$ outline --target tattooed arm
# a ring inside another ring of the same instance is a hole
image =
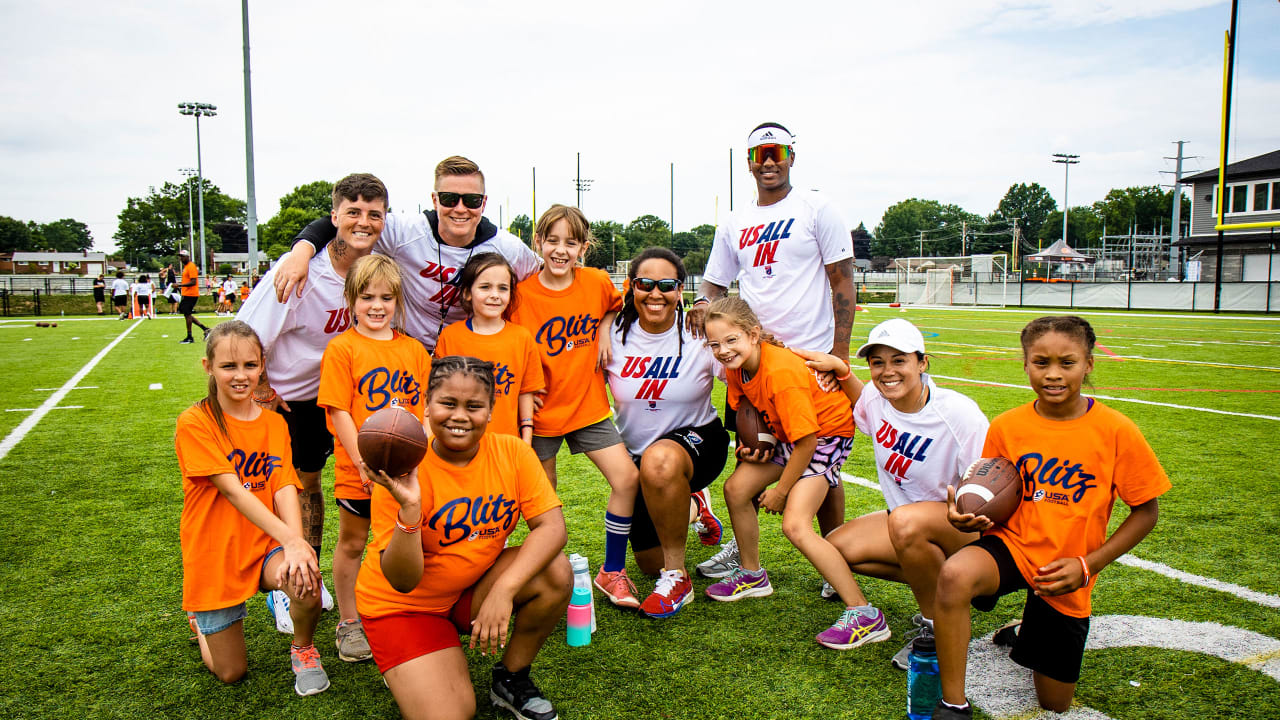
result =
[[[847,362],[849,357],[851,335],[855,317],[856,305],[856,291],[853,279],[853,259],[847,258],[824,266],[832,291],[832,307],[835,320],[835,332],[831,354]]]

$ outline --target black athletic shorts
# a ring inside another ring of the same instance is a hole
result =
[[[124,307],[128,305],[128,295],[113,295],[113,305],[116,307]]]
[[[136,298],[138,304],[141,309],[145,309],[150,307],[150,296],[146,295],[137,295]]]
[[[180,314],[189,315],[194,314],[195,307],[198,300],[198,296],[191,296],[183,295],[180,302],[179,309]]]
[[[1032,591],[1020,572],[1009,550],[1001,538],[991,535],[985,535],[969,545],[978,547],[990,554],[999,568],[1000,584],[994,595],[976,597],[972,601],[972,606],[981,611],[991,611],[999,597],[1020,590],[1026,589],[1026,598],[1021,625],[1010,658],[1020,665],[1060,682],[1074,684],[1078,681],[1091,618],[1076,618],[1061,613]]]
[[[289,412],[278,409],[289,427],[294,468],[303,472],[317,472],[323,469],[329,456],[334,452],[334,441],[326,426],[325,410],[317,405],[317,399],[287,401],[290,408]]]
[[[697,492],[709,486],[723,471],[727,457],[729,437],[718,417],[703,426],[679,428],[662,436],[659,440],[671,440],[679,444],[691,458],[693,465],[693,475],[689,484],[689,493]],[[655,527],[644,502],[643,492],[637,492],[629,539],[634,553],[660,546]],[[640,467],[641,457],[632,456],[636,466]]]
[[[348,512],[356,516],[367,520],[371,520],[371,499],[357,499],[335,498],[336,504],[339,508]]]

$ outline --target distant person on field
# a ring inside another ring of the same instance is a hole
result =
[[[162,273],[159,280],[159,287],[164,295],[168,299],[170,306],[170,313],[176,314],[178,304],[180,297],[177,287],[177,275],[173,268],[172,263],[168,263]]]
[[[101,274],[94,279],[93,286],[93,294],[98,316],[104,314],[105,290],[106,286],[104,276]]]
[[[450,156],[436,166],[432,210],[415,214],[388,214],[384,232],[376,245],[375,252],[389,256],[401,266],[404,278],[405,305],[402,319],[405,332],[419,340],[429,351],[433,351],[440,332],[448,325],[467,318],[461,302],[460,273],[469,259],[484,252],[497,252],[504,256],[522,281],[539,269],[538,257],[518,237],[496,227],[482,216],[486,203],[484,174],[474,162],[459,156]],[[291,291],[301,292],[307,278],[306,262],[333,237],[334,230],[329,223],[318,220],[305,227],[295,240],[294,249],[279,262],[274,282],[280,301]]]
[[[139,311],[140,318],[146,318],[150,315],[152,296],[154,291],[154,287],[147,274],[142,274],[131,288]]]
[[[343,293],[345,279],[355,261],[369,254],[384,226],[388,197],[385,185],[373,175],[360,173],[346,176],[334,185],[330,221],[337,227],[337,237],[308,263],[311,281],[300,295],[291,295],[284,304],[276,301],[273,283],[276,265],[265,274],[266,281],[254,289],[236,317],[252,325],[261,338],[269,360],[254,395],[258,403],[282,413],[291,431],[293,461],[302,486],[300,497],[304,536],[319,557],[321,550],[325,512],[320,475],[334,447],[324,410],[317,405],[323,353],[331,340],[350,328],[349,309]],[[344,649],[350,655],[362,654],[357,647]],[[332,605],[332,598],[325,598],[325,605]]]
[[[792,188],[789,173],[796,160],[794,137],[785,127],[776,123],[762,123],[748,134],[747,166],[756,181],[757,201],[730,214],[728,220],[717,229],[699,293],[686,317],[695,336],[701,336],[707,302],[726,296],[728,288],[736,279],[742,298],[758,313],[764,330],[789,347],[828,352],[847,361],[856,300],[853,278],[853,250],[850,232],[837,210],[823,194]],[[844,492],[841,484],[829,492],[817,519],[824,535],[844,523]],[[719,565],[737,561],[729,547]],[[734,428],[732,413],[726,410],[726,427]],[[824,597],[835,593],[824,587]]]
[[[113,306],[116,312],[119,313],[119,320],[125,320],[128,316],[128,301],[130,285],[125,278],[125,273],[121,270],[116,272],[116,277],[112,284],[112,294]]]
[[[208,337],[209,329],[194,317],[194,310],[199,297],[199,269],[190,259],[188,251],[184,249],[179,251],[179,257],[183,265],[180,286],[182,298],[179,308],[180,312],[184,315],[186,323],[186,336],[179,344],[189,344],[193,342],[192,329],[193,324],[201,328],[205,336]]]
[[[209,395],[179,416],[174,442],[182,477],[184,501],[180,529],[183,571],[183,607],[196,634],[205,666],[224,684],[240,680],[248,670],[243,623],[247,616],[246,601],[260,591],[281,590],[289,595],[294,631],[290,654],[297,695],[317,694],[330,686],[312,637],[320,614],[320,572],[314,552],[303,539],[297,496],[298,482],[291,465],[289,432],[283,420],[253,403],[252,392],[264,365],[263,349],[252,329],[242,322],[229,321],[211,331],[202,365],[209,378]]]
[[[943,696],[932,716],[936,720],[967,720],[973,714],[965,695],[967,656],[971,636],[969,607],[991,611],[1001,595],[1026,590],[1021,626],[1009,658],[1032,671],[1036,696],[1042,708],[1061,713],[1070,708],[1079,677],[1090,623],[1093,582],[1104,568],[1137,545],[1154,528],[1158,517],[1158,497],[1171,489],[1170,481],[1140,430],[1129,418],[1080,392],[1094,366],[1095,333],[1088,322],[1073,315],[1035,319],[1020,332],[1025,371],[1037,399],[1001,414],[990,425],[982,455],[1007,459],[1017,467],[1025,485],[1024,498],[1007,522],[995,526],[987,517],[957,512],[954,487],[948,487],[948,518],[962,532],[982,531],[982,537],[946,559],[938,579],[935,626]],[[1107,528],[1117,495],[1131,510],[1109,538]]]
[[[865,385],[853,374],[849,364],[828,354],[799,350],[798,354],[810,358],[809,367],[833,374],[853,404],[855,426],[871,440],[879,482],[888,509],[871,512],[854,519],[827,535],[827,540],[837,548],[854,573],[905,583],[910,587],[921,612],[912,618],[916,634],[932,637],[937,576],[946,558],[978,538],[976,534],[959,531],[947,519],[946,486],[958,486],[966,470],[981,457],[989,422],[974,401],[954,390],[937,387],[929,376],[923,334],[907,319],[893,318],[875,326],[855,356],[866,359],[871,381]],[[890,661],[896,669],[907,670],[912,637]],[[856,601],[861,605],[870,605],[855,581]]]
[[[225,278],[222,284],[221,289],[224,306],[224,311],[228,316],[234,314],[234,304],[238,290],[238,284],[229,273]]]

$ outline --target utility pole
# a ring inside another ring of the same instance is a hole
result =
[[[920,229],[919,234],[919,257],[923,257],[923,239],[924,231]]]
[[[1017,267],[1018,249],[1018,218],[1013,218],[1012,221],[1013,228],[1012,229],[1011,255],[1010,257],[1011,261],[1009,270],[1016,269]]]
[[[729,150],[729,211],[733,212],[733,150],[731,147]]]
[[[1069,169],[1070,165],[1079,163],[1079,155],[1062,153],[1056,153],[1052,156],[1057,159],[1053,160],[1053,163],[1064,164],[1064,192],[1063,215],[1063,229],[1062,240],[1065,245],[1067,241],[1067,235],[1069,208],[1068,194],[1069,184]]]
[[[670,167],[670,210],[671,224],[670,228],[672,245],[674,242],[674,162],[671,162]]]
[[[191,191],[191,178],[196,175],[197,171],[191,168],[180,168],[179,170],[186,178],[185,184],[189,202],[189,251],[193,257],[195,252],[194,233],[194,209]]]
[[[258,258],[258,240],[255,189],[254,154],[251,94],[250,54],[248,10],[248,0],[242,0],[243,69],[244,79],[247,192],[247,240],[248,268],[251,279],[259,273]]]
[[[966,243],[967,227],[967,221],[963,220],[962,221],[961,248],[961,255],[963,256],[967,254],[966,251],[967,241]]]
[[[1172,221],[1170,240],[1169,270],[1178,272],[1179,279],[1182,275],[1179,261],[1179,251],[1175,244],[1180,238],[1181,192],[1182,165],[1184,157],[1183,147],[1187,140],[1174,141],[1178,147],[1177,156],[1173,158],[1166,157],[1165,159],[1177,160],[1174,173],[1175,177],[1173,186]]]
[[[593,180],[589,179],[584,180],[581,176],[581,161],[580,152],[577,155],[577,174],[574,182],[577,192],[577,207],[581,209],[582,196],[583,192],[589,191]]]

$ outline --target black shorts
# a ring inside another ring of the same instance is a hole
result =
[[[113,295],[113,305],[116,307],[126,307],[128,304],[128,295]]]
[[[146,295],[136,295],[136,300],[140,308],[144,309],[150,307],[150,297]]]
[[[287,401],[290,408],[289,412],[278,409],[289,427],[294,468],[303,472],[317,472],[322,470],[334,449],[333,437],[327,429],[325,410],[317,405],[317,399]]]
[[[93,293],[95,302],[103,302],[105,299],[105,293],[104,289],[100,288],[94,288]]]
[[[992,535],[985,535],[969,545],[978,547],[990,554],[999,568],[1000,580],[999,587],[994,595],[975,597],[971,604],[980,611],[989,611],[994,608],[999,597],[1020,590],[1027,590],[1021,625],[1010,658],[1020,665],[1060,682],[1073,684],[1078,682],[1091,618],[1076,618],[1061,613],[1032,591],[1018,569],[1013,557],[1002,539]]]
[[[371,519],[371,499],[357,499],[335,498],[336,505],[341,509],[363,519],[367,520]]]
[[[198,300],[198,296],[190,296],[184,295],[181,299],[179,307],[179,312],[185,315],[189,315],[193,314],[196,304]]]
[[[679,444],[689,456],[693,464],[693,474],[689,484],[689,493],[697,492],[709,486],[723,472],[728,452],[729,437],[718,417],[703,426],[679,428],[662,436],[658,440],[671,440]],[[655,527],[644,502],[643,492],[638,492],[636,498],[629,539],[634,553],[660,546]],[[636,466],[640,467],[640,457],[632,456]]]

